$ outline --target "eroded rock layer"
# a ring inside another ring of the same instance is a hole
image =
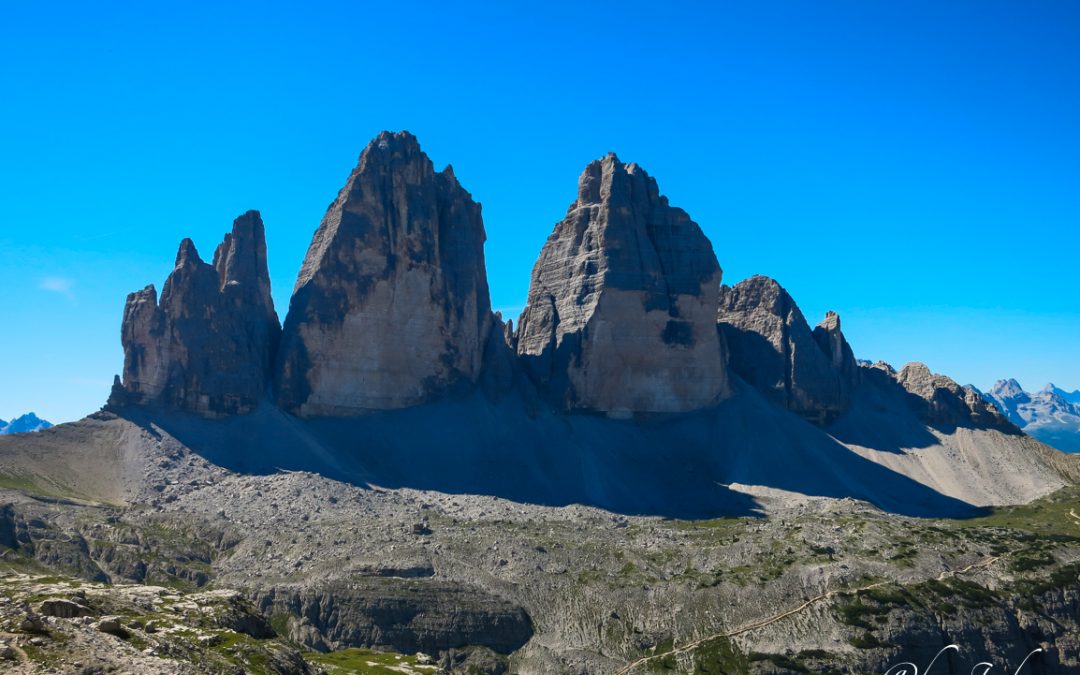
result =
[[[363,151],[358,164],[328,210],[311,243],[295,286],[285,325],[276,369],[277,399],[282,408],[302,416],[345,416],[415,405],[458,384],[475,382],[481,369],[484,347],[492,321],[483,253],[485,236],[480,206],[458,182],[450,167],[437,173],[412,134],[383,132]]]
[[[527,306],[521,315],[517,336],[517,351],[535,382],[562,409],[585,409],[621,415],[643,412],[677,412],[705,408],[729,394],[724,351],[715,330],[715,311],[721,272],[709,240],[683,210],[670,206],[652,178],[636,164],[624,164],[611,154],[588,165],[579,180],[577,198],[547,241],[533,270]]]
[[[263,222],[257,211],[249,211],[235,220],[232,228],[216,251],[212,265],[202,261],[191,239],[181,242],[174,267],[163,288],[159,304],[153,284],[127,297],[122,326],[122,342],[125,354],[123,377],[115,385],[110,401],[113,405],[128,403],[163,405],[205,414],[236,414],[250,411],[266,397],[270,367],[281,328],[271,299]]]

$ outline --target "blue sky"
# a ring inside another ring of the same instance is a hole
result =
[[[1080,388],[1080,303],[1077,298],[1080,229],[1080,4],[1070,2],[491,3],[102,3],[0,3],[0,359],[0,419],[31,410],[57,422],[74,419],[99,408],[122,361],[118,330],[126,292],[165,280],[181,237],[191,236],[207,258],[237,214],[258,207],[266,223],[275,300],[281,315],[313,229],[367,142],[382,129],[410,129],[439,167],[451,162],[461,181],[483,205],[493,306],[518,311],[526,297],[529,272],[544,240],[575,194],[576,177],[587,162],[611,150],[647,168],[674,204],[685,208],[711,238],[728,283],[762,272],[788,287],[813,323],[829,308],[840,312],[857,356],[902,364],[913,359],[981,388],[1010,375],[1031,389],[1051,380],[1068,389]]]

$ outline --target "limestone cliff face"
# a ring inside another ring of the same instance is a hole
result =
[[[775,281],[765,276],[754,276],[734,286],[721,288],[718,323],[731,352],[730,367],[769,400],[818,424],[828,424],[849,408],[858,379],[858,367],[852,351],[842,333],[839,316],[832,312],[812,331],[792,297]]]
[[[412,134],[383,132],[363,151],[358,164],[328,210],[311,243],[298,278],[285,323],[275,374],[277,402],[285,409],[301,416],[344,416],[414,405],[457,385],[477,381],[492,319],[483,253],[485,237],[480,207],[461,186],[449,166],[438,174]]]
[[[613,153],[588,165],[578,181],[578,197],[547,241],[533,270],[527,305],[520,317],[516,349],[532,378],[559,408],[599,411],[619,416],[640,412],[677,412],[704,408],[729,395],[726,356],[715,329],[715,311],[721,272],[709,240],[683,210],[670,206],[652,178],[636,164],[624,164]]]
[[[266,397],[271,363],[281,329],[271,300],[263,222],[258,212],[251,210],[235,220],[232,228],[216,251],[213,265],[203,262],[190,238],[181,243],[173,270],[166,282],[159,302],[153,285],[128,296],[122,324],[122,342],[125,354],[123,377],[115,385],[110,401],[114,406],[129,403],[167,406],[209,415],[244,413],[254,408]]]

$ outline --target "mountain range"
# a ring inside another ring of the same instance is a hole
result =
[[[1015,379],[997,381],[988,393],[984,394],[986,400],[993,403],[1011,422],[1024,430],[1028,434],[1054,447],[1067,452],[1080,452],[1080,391],[1067,392],[1050,383],[1035,393],[1026,392]]]
[[[485,231],[480,207],[448,166],[439,172],[409,132],[383,132],[367,146],[312,238],[282,324],[270,294],[264,224],[258,211],[242,213],[206,263],[190,239],[184,239],[159,297],[153,284],[127,296],[120,333],[126,359],[106,407],[118,424],[152,425],[222,466],[241,471],[308,470],[350,482],[496,495],[536,503],[588,503],[622,512],[698,517],[754,512],[778,494],[852,497],[907,514],[959,514],[991,504],[1025,502],[1069,482],[1070,461],[1031,439],[976,392],[915,362],[902,368],[858,362],[834,312],[813,327],[781,284],[760,275],[726,286],[713,246],[687,212],[670,204],[647,171],[612,154],[591,162],[579,177],[575,197],[541,250],[518,325],[491,310],[484,256]]]
[[[274,673],[540,674],[884,672],[900,661],[926,663],[953,641],[973,648],[975,660],[1014,665],[1041,648],[1034,672],[1075,673],[1080,666],[1076,499],[1080,460],[1032,438],[978,392],[922,365],[859,361],[834,311],[812,323],[780,282],[760,275],[726,285],[713,243],[643,168],[610,154],[586,165],[565,215],[553,228],[532,270],[527,305],[514,321],[492,311],[485,265],[483,211],[449,166],[438,172],[411,134],[383,132],[367,146],[312,237],[282,323],[271,298],[263,218],[257,210],[241,213],[208,261],[184,238],[160,294],[152,284],[127,296],[120,329],[125,363],[102,410],[74,423],[0,438],[0,561],[0,659],[19,659],[19,672]]]
[[[7,422],[0,420],[0,435],[31,432],[47,429],[53,426],[50,422],[38,418],[35,413],[30,412]]]

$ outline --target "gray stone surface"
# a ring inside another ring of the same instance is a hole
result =
[[[636,164],[623,164],[613,153],[589,164],[579,178],[577,198],[547,241],[533,270],[527,305],[520,318],[517,334],[517,350],[531,376],[558,408],[601,411],[617,416],[641,412],[679,412],[709,407],[729,394],[724,352],[713,325],[721,272],[709,240],[683,210],[670,206],[652,178]]]
[[[415,405],[462,384],[475,383],[481,370],[484,348],[492,322],[483,253],[485,236],[480,206],[458,182],[450,166],[437,173],[412,134],[383,132],[363,151],[358,164],[328,210],[311,243],[298,278],[285,324],[276,371],[277,399],[282,408],[301,416],[345,416]]]
[[[773,278],[754,276],[732,287],[721,287],[718,324],[730,351],[730,365],[732,370],[763,394],[769,400],[817,424],[828,424],[849,408],[858,379],[858,367],[851,349],[843,335],[839,316],[831,311],[822,323],[812,331],[792,297]]]
[[[266,397],[270,368],[280,329],[270,292],[263,223],[258,211],[250,211],[235,219],[232,230],[217,249],[212,266],[202,260],[190,238],[181,243],[174,268],[165,284],[159,302],[153,285],[128,296],[122,324],[122,342],[125,354],[123,378],[115,384],[110,403],[117,406],[130,403],[164,405],[208,415],[247,413]]]

